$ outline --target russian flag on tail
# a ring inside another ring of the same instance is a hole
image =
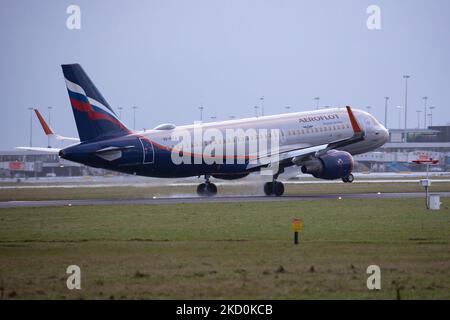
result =
[[[79,64],[70,64],[66,65],[62,65],[63,72],[79,135],[81,142],[96,139],[104,139],[129,134],[130,130],[124,125],[120,121],[117,116]]]

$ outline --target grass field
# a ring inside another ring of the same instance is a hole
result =
[[[68,207],[0,209],[0,298],[5,299],[124,299],[137,298],[160,299],[164,298],[199,299],[207,298],[278,299],[346,298],[369,299],[450,299],[450,199],[446,198],[440,211],[430,212],[423,209],[423,199],[363,200],[331,200],[290,202],[187,204],[177,205]],[[66,287],[66,267],[73,264],[80,265],[82,274],[82,289],[70,291]],[[379,292],[366,289],[366,267],[372,264],[380,265],[382,288]],[[305,225],[300,245],[293,246],[290,220],[294,217],[303,218]]]
[[[154,184],[143,187],[141,186],[109,186],[92,188],[75,186],[70,188],[63,188],[59,187],[49,188],[35,188],[3,189],[0,193],[0,201],[38,200],[77,199],[129,199],[159,197],[187,195],[196,196],[196,185],[175,186]],[[418,182],[404,183],[368,183],[361,182],[350,184],[339,183],[333,184],[293,184],[287,183],[285,186],[285,195],[307,195],[327,193],[345,194],[352,193],[403,192],[423,192],[423,187],[420,186]],[[263,195],[263,181],[248,184],[230,183],[218,186],[219,194],[228,195]],[[446,182],[434,182],[431,188],[431,192],[439,192],[450,191],[450,183]]]

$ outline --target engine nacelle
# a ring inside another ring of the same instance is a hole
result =
[[[352,172],[354,163],[352,155],[344,151],[330,150],[325,154],[316,158],[304,162],[301,168],[302,173],[310,174],[317,178],[331,180],[343,178],[347,176]]]

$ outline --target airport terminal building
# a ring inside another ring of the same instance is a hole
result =
[[[11,151],[0,151],[0,178],[17,178],[40,177],[69,176],[78,176],[95,174],[98,170],[59,158],[59,156],[42,152],[34,152],[22,150],[15,150]]]
[[[450,170],[450,126],[432,126],[425,129],[389,129],[390,137],[388,142],[376,151],[355,156],[355,160],[365,165],[372,171],[424,171],[424,167],[411,162],[423,156],[439,160],[439,165],[434,166],[432,170],[442,171],[446,170]]]

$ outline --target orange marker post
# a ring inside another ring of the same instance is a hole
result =
[[[294,244],[296,244],[296,246],[299,242],[299,232],[302,231],[303,227],[303,220],[295,218],[292,221],[292,226],[294,233]]]

